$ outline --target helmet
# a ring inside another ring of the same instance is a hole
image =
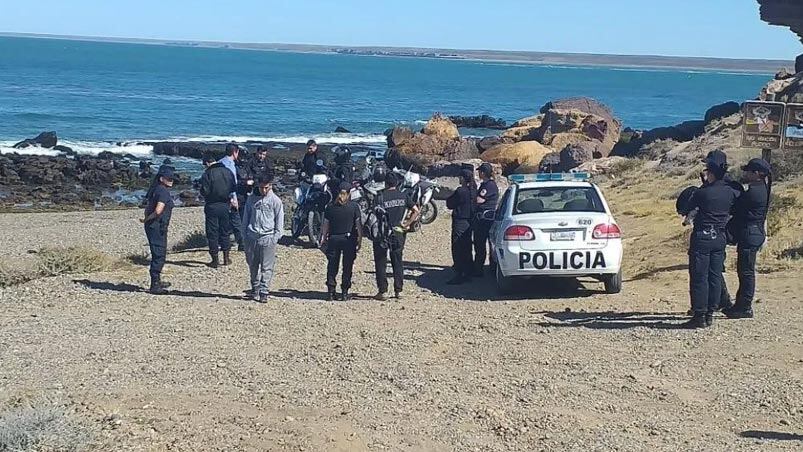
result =
[[[348,163],[351,159],[351,153],[350,149],[346,146],[336,146],[331,150],[334,154],[334,160],[336,164],[343,164]]]
[[[373,174],[373,178],[375,182],[377,182],[384,183],[386,178],[387,173],[387,169],[384,165],[378,164],[374,169]]]

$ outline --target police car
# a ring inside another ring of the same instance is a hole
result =
[[[621,264],[623,252],[621,232],[599,187],[592,183],[588,173],[551,173],[547,174],[513,175],[508,178],[511,184],[502,199],[496,212],[487,213],[489,221],[494,214],[490,237],[491,245],[491,263],[499,290],[503,293],[512,292],[514,278],[539,276],[556,277],[593,277],[603,282],[607,293],[621,292],[622,281]]]

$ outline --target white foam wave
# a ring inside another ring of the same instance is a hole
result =
[[[152,156],[152,146],[148,145],[139,145],[134,142],[119,143],[106,142],[84,141],[61,140],[59,144],[70,148],[78,154],[87,155],[97,155],[103,152],[110,152],[123,155],[130,154],[139,157],[148,157]],[[4,154],[15,153],[21,155],[36,155],[55,156],[63,154],[60,151],[34,146],[22,149],[14,149],[12,146],[16,143],[7,141],[0,141],[0,154]]]
[[[363,134],[355,133],[345,134],[333,133],[331,134],[314,134],[302,136],[298,135],[256,136],[231,136],[207,135],[192,137],[177,137],[178,140],[195,141],[214,141],[244,143],[249,141],[254,142],[269,142],[306,143],[309,139],[313,139],[322,144],[353,144],[358,143],[377,144],[386,142],[386,136],[381,134]]]
[[[12,147],[14,143],[0,142],[0,154],[10,154],[15,153],[21,155],[38,155],[53,156],[60,155],[60,152],[55,150],[38,147],[30,147],[23,149],[16,149]]]

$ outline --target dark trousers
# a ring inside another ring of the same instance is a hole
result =
[[[376,240],[373,244],[373,249],[377,287],[379,293],[386,293],[388,289],[387,269],[388,255],[390,256],[390,260],[393,271],[394,283],[394,291],[398,293],[402,292],[404,280],[403,253],[406,238],[404,234],[394,233],[389,239],[387,248],[383,247],[381,243]]]
[[[235,241],[239,245],[243,245],[242,224],[242,220],[244,213],[244,203],[239,205],[239,209],[230,208],[230,218],[231,230],[234,235]]]
[[[472,254],[472,230],[470,220],[453,219],[452,224],[451,247],[453,262],[453,267],[458,277],[459,276],[471,277],[474,265]]]
[[[475,270],[478,272],[482,272],[484,266],[487,258],[487,251],[489,243],[489,236],[492,222],[480,219],[475,219],[472,227],[473,229],[474,258]]]
[[[341,258],[343,265],[343,269],[341,289],[345,292],[351,288],[352,284],[353,265],[356,258],[356,238],[350,235],[331,235],[327,243],[326,255],[328,260],[326,285],[329,292],[334,292],[337,286],[336,278],[338,274]]]
[[[167,248],[167,228],[161,226],[161,222],[157,220],[145,226],[145,231],[149,244],[151,257],[150,270],[150,275],[152,279],[159,279],[162,271],[165,264]]]
[[[752,310],[752,303],[755,295],[756,279],[756,272],[755,270],[758,248],[743,247],[739,246],[737,250],[737,269],[739,282],[739,286],[736,297],[736,308],[740,310]]]
[[[213,203],[205,205],[205,228],[210,254],[216,256],[220,250],[229,251],[231,247],[230,238],[231,231],[230,206],[229,202],[222,202],[220,203]]]
[[[689,253],[690,290],[692,309],[696,316],[710,314],[717,310],[721,301],[723,277],[722,272],[724,267],[726,240],[723,232],[719,232],[713,235],[698,231],[693,231]]]

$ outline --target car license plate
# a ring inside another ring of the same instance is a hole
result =
[[[576,231],[556,231],[550,233],[551,241],[575,241]]]

